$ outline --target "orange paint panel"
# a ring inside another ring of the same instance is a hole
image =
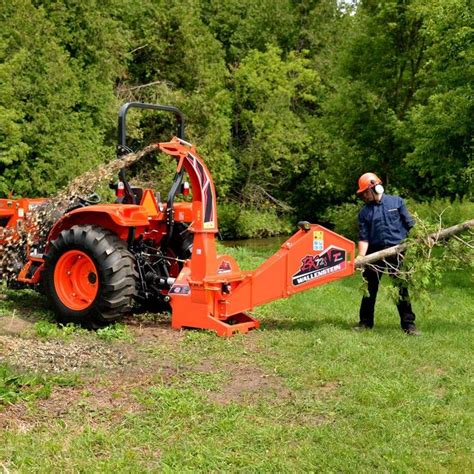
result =
[[[22,226],[30,211],[35,207],[46,200],[41,198],[33,199],[23,198],[21,199],[0,199],[0,217],[1,221],[0,230],[0,244],[4,243],[5,234],[3,229],[8,229],[13,230],[13,235],[10,234],[14,241],[17,237],[17,230]],[[32,230],[31,226],[28,230]]]
[[[38,284],[40,280],[41,273],[44,267],[44,260],[41,258],[36,258],[30,256],[27,262],[21,270],[18,276],[17,281],[28,284]]]
[[[118,225],[128,227],[133,227],[147,225],[148,223],[148,218],[151,217],[146,208],[142,206],[130,204],[131,205],[123,204],[106,204],[102,205],[89,206],[71,211],[67,216],[76,216],[79,214],[102,214],[110,216],[113,222]]]
[[[223,336],[230,336],[236,332],[245,332],[259,326],[258,322],[246,313],[252,308],[272,301],[290,296],[297,293],[353,274],[354,270],[353,262],[355,247],[353,242],[321,226],[311,225],[308,231],[300,230],[287,240],[275,254],[254,271],[241,271],[232,257],[225,255],[215,256],[215,241],[212,234],[196,231],[191,261],[178,278],[179,283],[186,291],[182,290],[177,294],[171,290],[172,328],[188,327],[210,329]]]
[[[174,205],[174,216],[176,221],[181,222],[193,222],[192,203],[190,202],[175,202]]]
[[[280,250],[253,272],[249,278],[236,287],[230,295],[223,298],[228,303],[226,307],[229,314],[247,310],[274,300],[287,297],[313,287],[318,286],[352,275],[354,271],[353,259],[355,250],[355,246],[353,242],[321,226],[312,225],[310,231],[306,232],[301,230],[296,233],[281,246]],[[321,239],[315,238],[314,232],[322,232],[324,239],[324,247],[320,251]]]

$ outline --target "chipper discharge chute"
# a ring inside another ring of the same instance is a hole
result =
[[[159,194],[150,190],[130,186],[123,170],[119,174],[119,180],[114,186],[118,198],[116,204],[95,204],[89,203],[65,213],[53,226],[46,241],[32,246],[30,257],[25,260],[23,269],[19,273],[18,280],[33,285],[41,283],[60,321],[97,325],[117,320],[138,306],[150,310],[171,309],[171,326],[176,329],[188,327],[212,330],[222,337],[260,327],[259,322],[248,313],[252,308],[354,274],[354,243],[322,226],[301,222],[299,230],[282,245],[281,249],[254,271],[242,271],[231,256],[217,254],[215,239],[218,229],[215,187],[209,171],[194,146],[184,140],[184,119],[182,113],[174,107],[129,102],[122,107],[119,116],[119,155],[129,152],[126,142],[126,114],[131,107],[171,112],[177,117],[179,135],[170,141],[156,144],[155,149],[177,159],[176,173],[165,203],[160,201]],[[176,202],[177,194],[187,194],[190,188],[193,200]]]

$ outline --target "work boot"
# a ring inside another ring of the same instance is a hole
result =
[[[416,326],[413,324],[411,324],[405,328],[402,328],[402,329],[407,335],[414,336],[420,336],[421,334],[421,332],[417,330]]]
[[[370,326],[364,323],[360,322],[358,324],[352,327],[352,330],[358,332],[360,332],[372,329],[372,326]]]

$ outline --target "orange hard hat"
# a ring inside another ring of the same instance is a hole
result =
[[[357,190],[357,194],[362,193],[368,189],[374,187],[378,184],[382,183],[381,179],[375,174],[374,173],[368,172],[359,177],[358,184],[359,189]]]

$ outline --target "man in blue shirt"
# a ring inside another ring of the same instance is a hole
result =
[[[409,231],[414,224],[414,220],[409,213],[402,198],[385,194],[381,180],[373,173],[366,173],[359,178],[359,188],[356,193],[364,200],[365,204],[359,214],[359,239],[358,248],[359,256],[364,256],[401,243],[407,236]],[[369,295],[362,298],[360,310],[360,322],[354,329],[358,330],[371,329],[374,324],[374,309],[380,280],[384,272],[395,278],[401,263],[401,256],[393,256],[377,262],[364,269],[363,276],[368,283],[368,289]],[[415,324],[415,315],[412,310],[407,287],[404,280],[398,279],[399,295],[397,306],[400,317],[401,327],[404,332],[411,335],[418,335]]]

